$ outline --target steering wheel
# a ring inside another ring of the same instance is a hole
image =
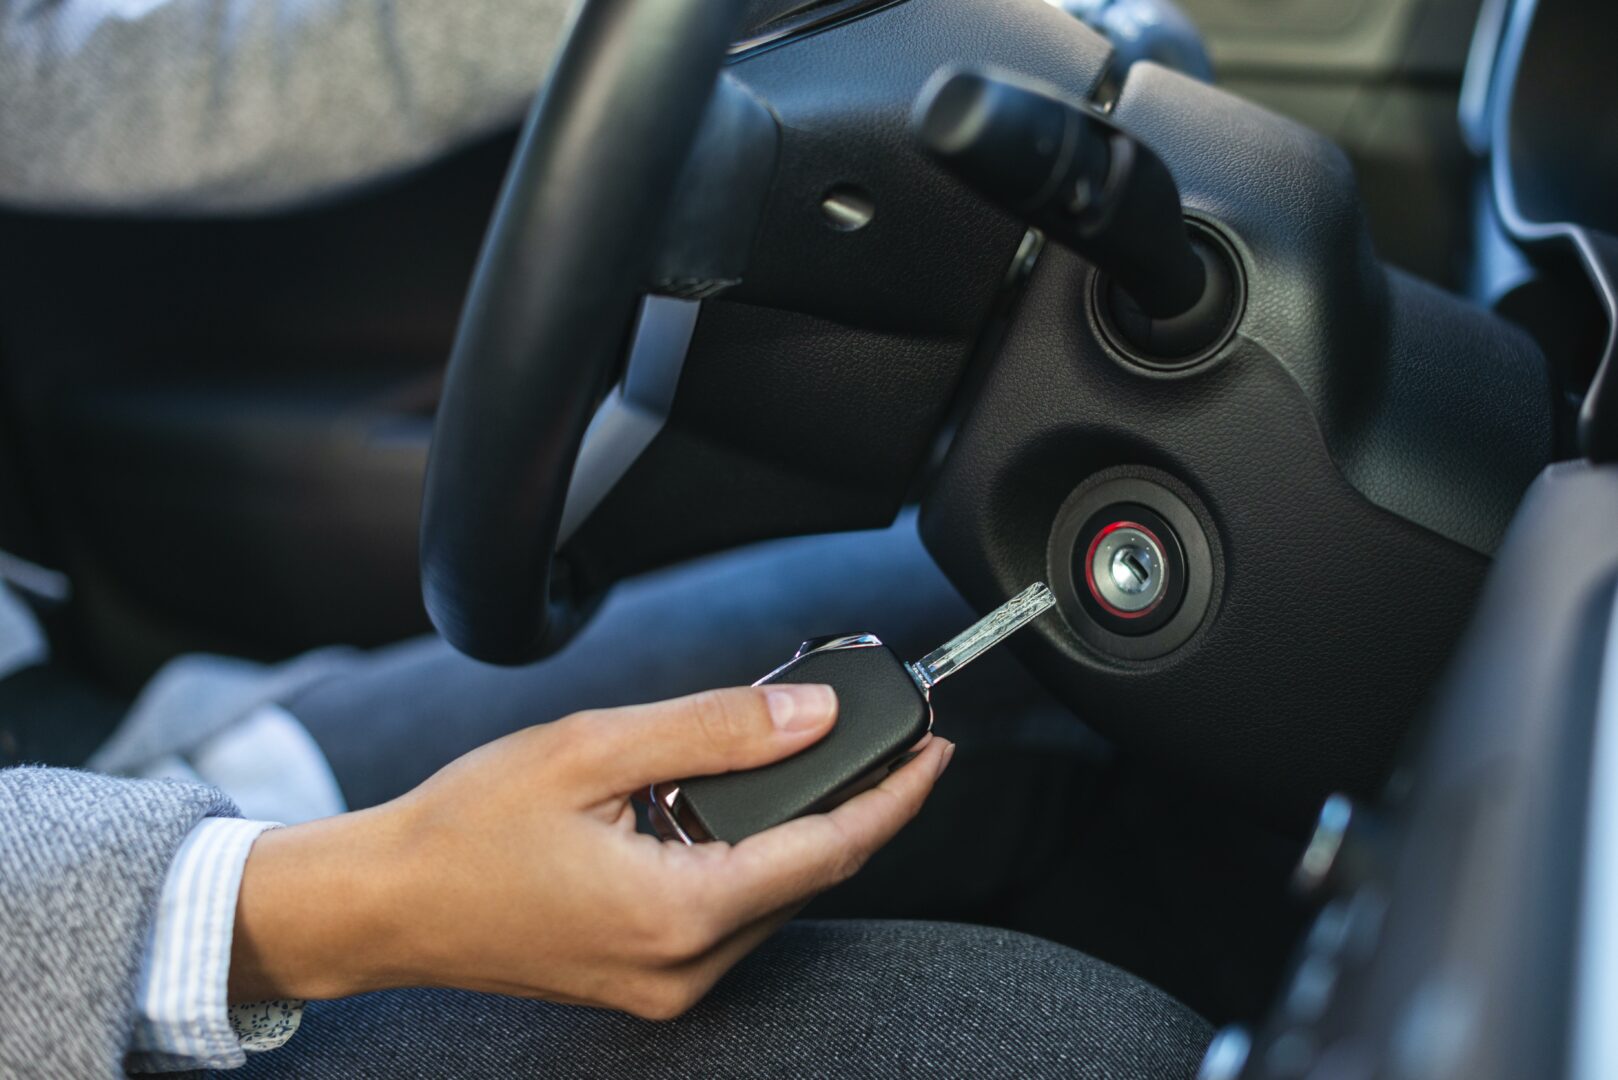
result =
[[[426,481],[421,539],[421,572],[425,605],[438,631],[461,652],[491,663],[523,663],[559,648],[582,624],[581,600],[556,568],[554,553],[572,471],[590,419],[618,367],[625,333],[654,260],[678,172],[690,154],[741,12],[739,0],[590,0],[578,9],[547,83],[530,112],[489,229],[460,324],[436,421]]]
[[[888,526],[919,492],[918,531],[934,561],[967,600],[985,612],[1039,579],[1051,584],[1060,608],[1017,643],[1023,659],[1059,698],[1114,740],[1286,814],[1311,815],[1326,792],[1374,787],[1470,612],[1478,584],[1524,490],[1556,450],[1551,370],[1534,343],[1494,315],[1388,268],[1377,259],[1346,158],[1325,140],[1223,91],[1149,63],[1107,89],[1107,44],[1057,7],[1037,0],[587,0],[523,135],[463,316],[431,451],[422,539],[423,592],[432,618],[451,645],[481,660],[519,664],[555,650],[581,626],[588,602],[630,575],[758,540]],[[643,359],[668,407],[654,424],[589,430],[600,405],[625,405]],[[1104,534],[1151,556],[1132,601],[1106,591]],[[629,327],[641,293],[671,293],[683,339]]]

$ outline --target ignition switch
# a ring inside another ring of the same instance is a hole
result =
[[[1093,541],[1086,571],[1086,581],[1099,603],[1119,617],[1134,618],[1149,612],[1159,604],[1166,593],[1167,573],[1162,543],[1149,529],[1131,521],[1118,521],[1107,526]]]
[[[1173,617],[1185,595],[1186,564],[1179,540],[1170,526],[1160,516],[1142,505],[1116,504],[1095,513],[1080,531],[1074,550],[1074,580],[1083,583],[1078,595],[1093,618],[1115,633],[1134,636],[1152,632]]]
[[[1067,625],[1091,650],[1121,661],[1143,661],[1165,656],[1185,644],[1215,609],[1221,580],[1222,556],[1212,542],[1211,519],[1194,494],[1169,475],[1143,466],[1118,466],[1090,477],[1076,488],[1057,510],[1047,547],[1047,573]]]

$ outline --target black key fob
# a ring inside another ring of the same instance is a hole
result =
[[[652,819],[660,835],[689,843],[716,840],[733,843],[799,816],[826,811],[881,781],[898,761],[931,729],[933,715],[928,696],[909,667],[874,635],[864,634],[806,642],[789,662],[755,684],[788,683],[824,683],[835,689],[839,705],[838,722],[824,739],[793,757],[758,769],[658,785],[652,789]]]
[[[793,757],[762,768],[652,786],[652,822],[663,839],[691,843],[718,840],[732,843],[797,817],[830,809],[879,782],[932,727],[931,689],[1056,605],[1053,593],[1041,582],[1028,588],[919,661],[905,664],[873,634],[862,634],[805,642],[792,660],[757,683],[823,683],[833,687],[840,703],[837,724],[824,739]]]

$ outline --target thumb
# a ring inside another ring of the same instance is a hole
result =
[[[836,722],[837,698],[831,687],[818,684],[781,684],[709,691],[664,702],[582,714],[574,720],[584,729],[581,740],[588,748],[592,776],[608,787],[611,794],[622,794],[653,783],[755,768],[793,755],[823,738]]]

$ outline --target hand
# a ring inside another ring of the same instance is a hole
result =
[[[668,845],[636,832],[630,797],[655,782],[757,767],[792,755],[823,737],[835,723],[836,697],[828,686],[774,686],[710,692],[659,704],[585,713],[511,735],[457,760],[410,794],[382,807],[263,834],[248,859],[238,905],[230,975],[231,1000],[334,997],[403,986],[443,986],[621,1009],[646,1018],[671,1018],[691,1007],[729,969],[816,894],[847,878],[917,813],[954,752],[951,743],[929,736],[913,759],[879,785],[826,814],[801,818],[731,845]]]

